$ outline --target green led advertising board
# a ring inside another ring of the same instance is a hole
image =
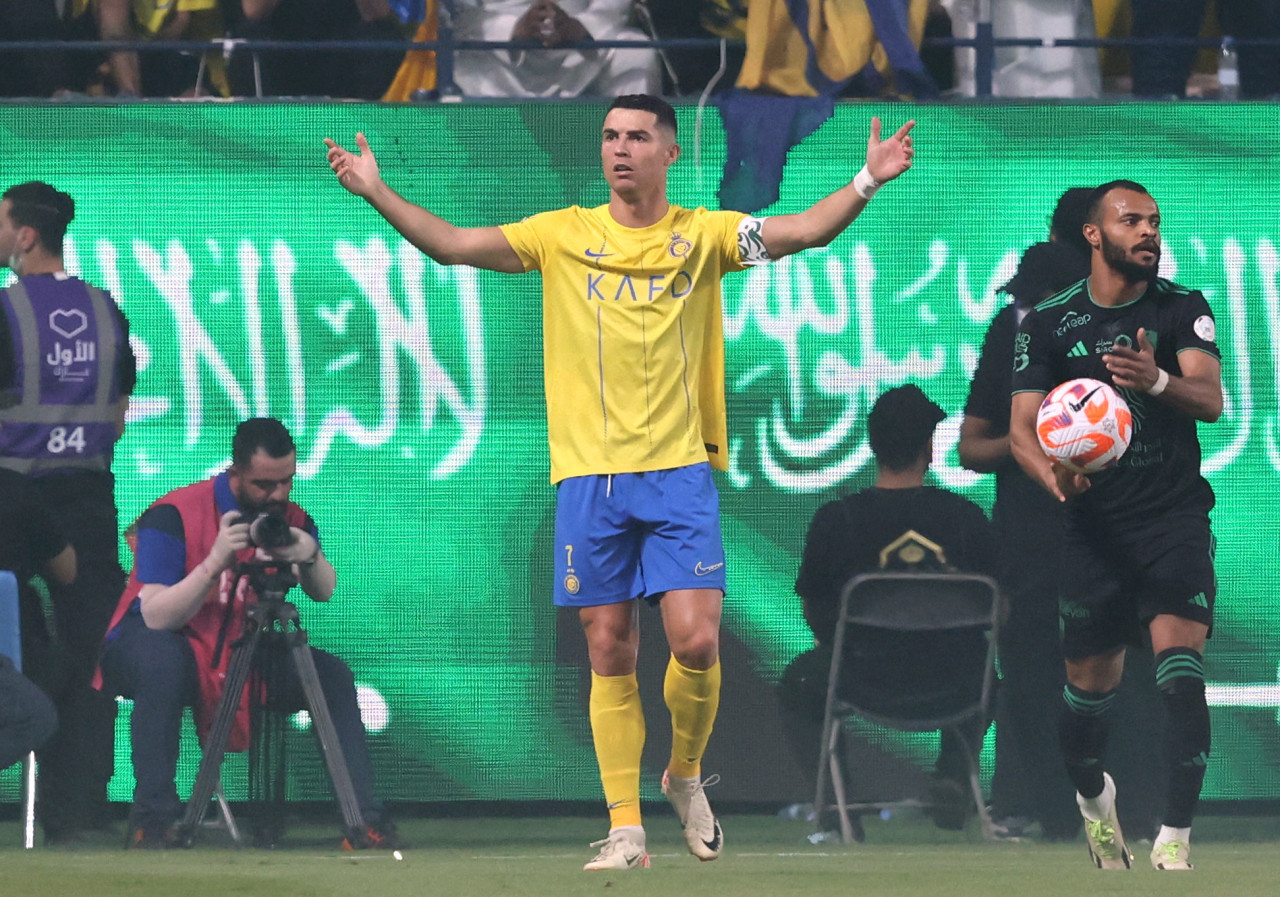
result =
[[[67,267],[113,292],[131,321],[141,372],[115,467],[122,526],[168,489],[217,472],[227,461],[233,425],[251,414],[282,417],[300,444],[296,498],[313,513],[340,578],[335,601],[321,608],[299,602],[313,642],[346,658],[356,672],[382,793],[398,800],[599,799],[583,696],[580,636],[550,609],[551,511],[541,379],[539,280],[435,266],[335,183],[321,138],[367,133],[390,185],[459,225],[501,224],[550,207],[606,201],[597,152],[602,106],[152,105],[2,105],[0,131],[5,185],[41,178],[74,195],[78,210],[67,241]],[[864,419],[882,390],[911,379],[951,412],[938,437],[935,481],[988,505],[991,480],[961,469],[954,450],[968,381],[986,328],[1023,248],[1046,235],[1049,211],[1063,189],[1127,176],[1145,184],[1162,206],[1168,277],[1204,291],[1217,315],[1228,403],[1221,422],[1201,428],[1205,473],[1215,488],[1220,586],[1217,629],[1207,657],[1215,742],[1205,797],[1266,800],[1280,793],[1277,517],[1271,498],[1280,479],[1276,400],[1280,363],[1280,228],[1275,217],[1280,133],[1272,107],[1163,104],[927,107],[849,104],[789,156],[776,213],[799,210],[848,180],[860,166],[870,115],[881,114],[889,128],[915,117],[916,166],[879,195],[854,226],[830,246],[725,279],[731,469],[719,479],[730,565],[724,628],[734,658],[708,763],[726,770],[725,798],[793,800],[798,777],[759,774],[789,764],[767,690],[809,639],[792,589],[804,530],[817,505],[871,481]],[[717,115],[680,109],[683,155],[672,171],[672,199],[682,205],[715,207],[726,145]],[[322,768],[308,746],[290,755],[294,797],[324,797]],[[131,790],[123,715],[112,798],[127,801]],[[884,736],[899,755],[928,759],[930,750]]]

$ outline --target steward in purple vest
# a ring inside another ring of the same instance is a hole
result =
[[[40,753],[42,822],[47,843],[76,843],[113,819],[105,788],[113,772],[115,701],[89,688],[101,640],[125,580],[119,561],[119,531],[111,464],[114,444],[122,433],[128,401],[136,380],[136,362],[128,341],[128,323],[109,294],[67,274],[63,262],[63,239],[76,210],[72,197],[43,182],[28,182],[8,188],[0,198],[0,269],[9,268],[18,278],[9,285],[0,274],[0,466],[25,476],[45,512],[58,522],[78,555],[78,576],[72,584],[50,584],[56,643],[47,632],[23,630],[28,673],[55,700],[60,724],[57,732]]]

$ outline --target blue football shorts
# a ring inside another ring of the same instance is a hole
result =
[[[579,607],[616,603],[642,597],[655,604],[665,592],[675,589],[725,589],[725,556],[719,520],[719,502],[709,463],[656,471],[566,478],[558,485],[555,530],[555,605]]]

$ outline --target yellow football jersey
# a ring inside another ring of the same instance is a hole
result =
[[[534,216],[501,229],[527,270],[540,270],[543,280],[544,368],[552,483],[571,476],[660,470],[708,461],[720,470],[727,467],[723,339],[720,282],[724,273],[745,268],[737,240],[744,213],[672,207],[660,222],[644,228],[627,228],[614,221],[606,206],[588,209],[575,206]]]

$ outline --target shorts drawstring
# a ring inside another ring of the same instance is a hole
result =
[[[607,475],[606,498],[610,498],[612,488],[613,474]]]

